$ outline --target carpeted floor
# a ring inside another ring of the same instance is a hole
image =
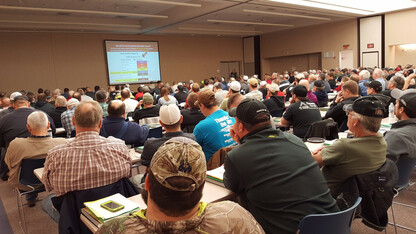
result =
[[[58,233],[58,224],[43,211],[41,207],[41,202],[38,202],[35,207],[25,207],[25,211],[28,231],[28,233],[41,234],[53,234]],[[15,190],[6,182],[0,180],[0,198],[8,217],[12,229],[15,234],[19,234],[23,233],[19,225],[19,219],[17,207],[17,203]],[[393,207],[397,223],[411,228],[416,229],[416,209],[395,204]],[[416,185],[401,193],[393,200],[399,202],[400,202],[416,206]],[[355,219],[352,224],[351,233],[355,234],[380,233],[362,224],[360,219]],[[397,230],[400,234],[410,233],[415,233],[399,228]],[[43,199],[51,193],[44,192],[39,195],[39,199]],[[395,233],[393,226],[389,225],[387,229],[387,233]],[[8,234],[2,225],[1,226],[0,233]],[[414,172],[412,176],[412,181],[416,181],[416,172]],[[391,211],[389,211],[389,219],[392,223]],[[1,214],[1,208],[0,210],[0,216]]]

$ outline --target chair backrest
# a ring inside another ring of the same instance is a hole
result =
[[[149,132],[147,138],[161,138],[163,135],[163,131],[162,127],[156,127],[158,128],[149,129]]]
[[[304,137],[305,142],[308,138],[315,137],[326,138],[324,139],[329,140],[338,139],[338,126],[336,122],[331,118],[329,118],[324,120],[315,122],[311,124],[308,130],[308,131]]]
[[[35,176],[34,171],[35,169],[44,167],[45,158],[40,158],[42,159],[22,159],[20,168],[21,167],[20,171],[19,182],[24,185],[42,185],[42,182]]]
[[[408,184],[413,170],[416,164],[416,159],[400,158],[396,163],[398,169],[399,177],[397,182],[395,186],[397,188],[400,190],[407,187]]]
[[[306,216],[301,220],[298,226],[299,234],[313,234],[317,233],[322,234],[331,234],[335,233],[340,234],[346,234],[350,233],[350,229],[352,221],[354,217],[356,208],[361,203],[361,197],[358,197],[354,205],[347,209],[339,212],[327,214],[314,214]]]

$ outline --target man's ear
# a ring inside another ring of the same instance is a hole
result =
[[[149,175],[147,173],[145,180],[145,191],[149,191],[149,180],[148,182],[149,178],[148,180]]]
[[[31,129],[29,125],[27,123],[26,126],[29,132],[31,132]],[[49,128],[48,127],[48,129],[49,129]]]
[[[181,115],[180,119],[180,123],[184,122],[183,121],[183,116]]]

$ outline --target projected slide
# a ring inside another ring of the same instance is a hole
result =
[[[105,45],[107,58],[107,63],[109,82],[110,85],[131,83],[147,83],[161,81],[160,72],[158,42],[109,41],[105,41]]]

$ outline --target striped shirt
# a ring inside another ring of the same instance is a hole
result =
[[[48,191],[55,190],[57,197],[71,191],[88,189],[103,186],[114,183],[123,178],[130,177],[131,169],[131,159],[127,148],[123,141],[112,137],[106,138],[102,137],[95,131],[79,132],[76,137],[66,144],[55,147],[49,151],[44,166],[42,181]]]

